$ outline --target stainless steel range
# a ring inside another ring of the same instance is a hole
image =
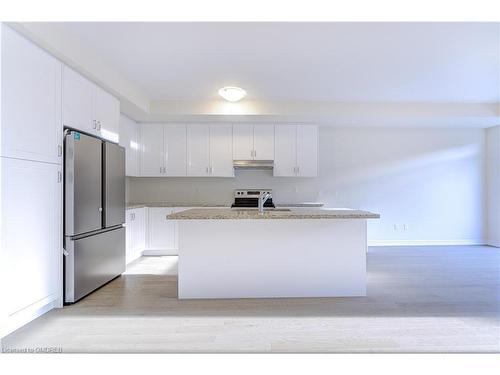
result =
[[[272,199],[272,189],[253,189],[249,190],[235,190],[234,195],[234,202],[231,207],[234,208],[258,208],[259,204],[259,197],[263,194],[267,193],[271,195],[271,197],[266,200],[264,204],[264,208],[275,208],[275,206]]]

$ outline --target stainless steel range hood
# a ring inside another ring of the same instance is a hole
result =
[[[274,161],[272,160],[233,160],[233,165],[235,170],[272,170],[274,166]]]

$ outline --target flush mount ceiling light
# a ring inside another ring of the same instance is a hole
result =
[[[225,99],[226,100],[232,102],[236,102],[242,99],[246,96],[246,91],[238,87],[223,87],[218,91],[219,95]]]

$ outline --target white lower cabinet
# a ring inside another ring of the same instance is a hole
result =
[[[148,230],[147,249],[150,254],[155,254],[155,252],[161,252],[162,255],[177,255],[177,247],[176,222],[167,218],[168,215],[174,212],[174,209],[170,207],[150,207],[148,210]]]
[[[135,209],[128,209],[126,213],[126,254],[127,264],[138,258],[142,255],[178,255],[178,235],[177,237],[178,226],[176,222],[166,218],[169,214],[187,209],[188,208],[156,207],[144,207]]]
[[[0,215],[1,230],[0,237],[0,272],[2,292],[2,304],[1,308],[2,322],[0,337],[4,336],[45,312],[62,303],[62,214],[62,197],[61,166],[56,164],[0,157],[1,184]]]
[[[132,209],[127,210],[126,215],[126,263],[128,264],[141,256],[146,246],[146,231],[147,207]]]

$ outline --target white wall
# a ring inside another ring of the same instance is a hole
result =
[[[231,204],[234,188],[272,188],[276,203],[286,203],[308,201],[322,201],[329,207],[348,207],[372,210],[381,214],[381,219],[369,222],[369,238],[372,244],[383,243],[481,243],[485,240],[486,206],[485,145],[485,131],[481,129],[444,129],[344,128],[320,127],[320,176],[316,178],[273,178],[270,171],[238,171],[235,178],[128,178],[128,196],[130,202],[153,202],[214,203]]]
[[[487,231],[488,244],[495,246],[500,247],[500,164],[500,126],[496,126],[488,129],[486,129],[487,171],[487,197],[488,207],[487,211],[488,217],[487,224],[488,222]]]

